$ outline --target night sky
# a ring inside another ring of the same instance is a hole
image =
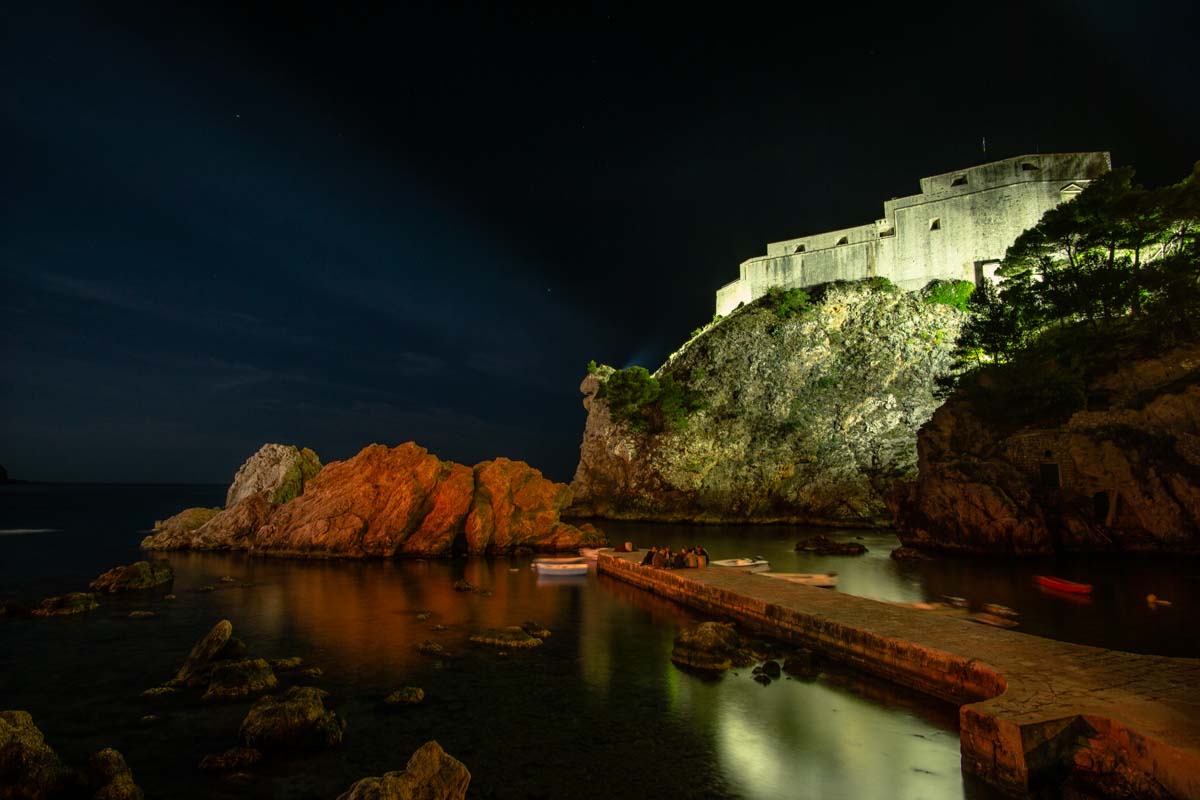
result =
[[[416,440],[440,456],[468,463],[500,455],[527,460],[561,481],[573,474],[585,416],[577,389],[588,360],[653,368],[713,312],[713,293],[771,241],[876,220],[887,197],[916,193],[918,177],[1027,152],[1107,150],[1151,186],[1183,178],[1200,154],[1195,4],[1071,2],[831,4],[836,10],[738,16],[748,5],[659,17],[622,6],[595,3],[583,11],[373,5],[351,13],[333,3],[188,10],[162,2],[144,5],[8,3],[0,20],[0,364],[0,461],[13,477],[40,480],[228,482],[239,464],[266,440],[312,446],[325,461],[347,457],[368,443]]]

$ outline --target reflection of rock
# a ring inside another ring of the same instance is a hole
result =
[[[423,702],[425,695],[424,691],[419,687],[406,686],[390,693],[384,700],[385,704],[389,706],[402,706],[415,705]]]
[[[211,669],[209,686],[202,699],[207,701],[218,700],[238,699],[273,689],[277,686],[277,680],[268,663],[262,658],[219,662]]]
[[[542,639],[532,636],[519,626],[513,626],[502,629],[488,629],[473,634],[468,638],[471,642],[495,646],[527,649],[539,646],[543,643]]]
[[[331,747],[340,744],[346,723],[334,711],[325,709],[324,700],[329,694],[314,687],[293,687],[281,696],[268,695],[259,699],[249,711],[240,728],[240,737],[244,746],[266,751],[310,750]]]
[[[143,800],[143,793],[134,781],[132,773],[121,754],[112,748],[107,748],[98,752],[91,757],[88,764],[88,773],[93,791],[92,800]]]
[[[86,612],[98,607],[95,594],[80,592],[72,592],[64,595],[48,598],[42,601],[41,607],[31,611],[34,616],[60,616],[77,614]]]
[[[276,505],[288,502],[303,493],[306,482],[315,477],[322,467],[318,456],[308,448],[300,449],[294,446],[278,444],[265,444],[240,467],[227,493],[226,508],[232,507],[251,495],[263,494],[271,505]]]
[[[677,664],[706,672],[720,672],[730,669],[737,658],[740,647],[740,638],[732,626],[714,622],[703,622],[681,631],[676,638],[670,660]]]
[[[225,772],[243,769],[259,763],[264,756],[259,750],[243,747],[235,747],[218,754],[206,755],[199,764],[199,769],[208,772]]]
[[[89,588],[94,592],[113,593],[146,589],[171,582],[174,576],[173,569],[167,561],[157,560],[153,561],[139,561],[131,565],[115,567],[101,575],[90,584]]]
[[[818,535],[799,541],[795,547],[795,551],[811,552],[818,555],[860,555],[868,551],[864,545],[854,542],[838,542],[823,534]]]
[[[201,675],[226,645],[229,641],[232,634],[232,623],[228,620],[221,620],[203,637],[195,645],[174,678],[174,682],[185,684],[195,684],[199,682]]]
[[[412,442],[393,448],[373,444],[346,461],[331,463],[304,484],[302,494],[274,508],[274,495],[266,488],[245,495],[235,482],[227,509],[197,525],[164,524],[141,543],[147,549],[229,549],[288,555],[320,555],[344,557],[447,556],[459,541],[473,554],[509,553],[520,546],[552,551],[603,543],[603,536],[593,528],[582,530],[559,521],[559,513],[570,501],[569,487],[549,481],[527,464],[501,459],[482,463],[474,468],[439,459]]]
[[[0,798],[49,798],[79,783],[81,777],[63,764],[55,752],[46,744],[42,733],[34,724],[31,715],[24,711],[10,710],[0,712]]]
[[[436,741],[429,741],[411,756],[404,772],[389,772],[382,776],[361,779],[339,796],[337,800],[461,800],[465,798],[471,775],[462,763],[445,753]]]

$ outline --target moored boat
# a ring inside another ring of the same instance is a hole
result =
[[[770,565],[768,561],[760,558],[738,558],[711,561],[710,566],[737,568],[757,573],[764,572],[770,569]]]
[[[581,564],[586,562],[587,560],[583,555],[571,557],[543,557],[535,558],[532,563],[536,569],[538,565],[549,564]]]
[[[1052,590],[1074,594],[1090,594],[1094,587],[1090,584],[1079,583],[1051,576],[1034,575],[1034,579],[1039,585]]]
[[[571,576],[586,575],[588,571],[588,565],[586,561],[581,560],[574,563],[559,563],[535,562],[534,567],[541,576]]]
[[[839,580],[836,573],[778,573],[769,571],[756,573],[762,576],[783,580],[793,583],[821,588],[835,588]]]
[[[600,552],[613,550],[610,548],[604,547],[606,548],[580,548],[580,557],[581,557],[589,561],[597,561]]]

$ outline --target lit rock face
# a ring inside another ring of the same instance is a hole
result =
[[[962,396],[951,398],[919,433],[920,470],[917,479],[898,485],[888,499],[901,540],[909,546],[989,554],[1036,555],[1061,551],[1200,552],[1200,345],[1190,345],[1153,358],[1129,362],[1088,385],[1089,397],[1106,399],[1072,415],[1065,423],[1013,431],[1001,429],[1004,421],[981,412]]]
[[[445,752],[436,741],[429,741],[413,753],[403,772],[389,772],[380,777],[371,777],[360,780],[339,796],[337,800],[461,800],[465,797],[471,776],[465,765]]]
[[[295,446],[269,443],[264,445],[240,467],[227,493],[226,508],[230,508],[251,495],[265,492],[267,501],[274,505],[285,503],[303,493],[305,483],[316,475],[321,469],[321,463],[316,454],[308,448],[300,449]]]
[[[558,515],[571,502],[570,488],[548,480],[527,464],[501,459],[481,463],[474,468],[439,459],[413,442],[393,448],[372,444],[347,461],[330,463],[305,485],[303,494],[279,506],[271,506],[264,491],[250,494],[191,532],[176,529],[147,537],[141,545],[148,549],[226,549],[285,555],[347,557],[449,556],[457,541],[471,554],[511,552],[518,547],[551,551],[603,543],[603,537],[588,525],[582,530],[561,522]]]
[[[918,295],[874,289],[863,283],[830,287],[822,301],[806,314],[783,319],[759,302],[743,308],[692,340],[659,370],[699,391],[709,406],[689,416],[685,430],[655,434],[637,432],[613,420],[607,402],[596,396],[601,378],[590,374],[581,386],[588,415],[577,471],[571,486],[576,499],[570,514],[624,519],[882,524],[888,519],[883,495],[891,481],[916,473],[916,432],[941,402],[934,396],[935,378],[950,369],[952,347],[965,315],[949,306],[925,303]]]

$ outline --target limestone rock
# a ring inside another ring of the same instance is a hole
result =
[[[155,522],[152,534],[142,542],[145,548],[145,541],[153,540],[160,544],[155,549],[176,549],[173,543],[190,541],[192,534],[218,514],[222,509],[197,507],[186,509],[165,520]]]
[[[548,542],[556,546],[560,540],[577,536],[576,529],[559,522],[559,513],[570,504],[572,495],[569,487],[545,479],[539,471],[524,463],[502,458],[479,463],[474,469],[475,493],[465,527],[469,552],[473,553],[496,552],[509,552],[520,546],[542,547]]]
[[[0,798],[26,798],[36,800],[51,798],[80,783],[80,776],[63,764],[55,752],[46,744],[42,733],[35,725],[30,714],[24,711],[10,710],[0,712]]]
[[[33,616],[64,616],[88,612],[98,607],[95,594],[83,592],[72,592],[64,595],[52,597],[43,600],[40,607],[32,611]]]
[[[889,521],[883,495],[894,480],[916,475],[916,432],[940,404],[935,379],[951,370],[953,345],[966,315],[948,306],[924,302],[918,295],[872,288],[869,283],[828,286],[809,312],[784,319],[761,301],[742,308],[685,344],[655,373],[697,392],[707,406],[689,415],[684,430],[640,431],[615,420],[599,388],[612,372],[606,369],[586,377],[581,386],[588,415],[578,467],[571,485],[575,497],[570,515],[669,521],[732,522],[745,521],[877,526]]]
[[[265,444],[240,467],[227,493],[226,509],[234,506],[249,496],[262,493],[272,506],[288,502],[303,493],[306,483],[318,474],[322,466],[316,454],[311,449],[279,444]]]
[[[88,774],[93,792],[93,800],[143,800],[144,795],[134,781],[133,776],[121,753],[111,748],[107,748],[96,753],[89,759]]]
[[[203,637],[195,645],[174,678],[174,683],[193,685],[198,684],[207,670],[210,664],[228,643],[232,634],[232,623],[228,620],[221,620]]]
[[[671,658],[674,663],[705,672],[720,672],[730,669],[734,664],[741,646],[740,638],[732,626],[715,622],[703,622],[680,631],[675,640]]]
[[[249,711],[240,728],[240,738],[244,746],[264,751],[287,751],[321,749],[340,744],[346,723],[334,711],[325,709],[324,700],[329,693],[313,687],[293,687],[281,696],[268,695],[259,699]]]
[[[205,701],[238,699],[276,688],[277,680],[270,665],[262,658],[220,662],[214,665],[210,673],[210,684],[202,698]]]
[[[1097,399],[1095,408],[1013,430],[1003,428],[1004,420],[980,410],[988,387],[952,396],[922,429],[918,441],[920,469],[916,479],[897,485],[888,498],[900,539],[905,546],[997,555],[1036,555],[1075,551],[1110,551],[1200,554],[1200,344],[1189,344],[1155,356],[1132,360],[1090,379],[1086,394]]]
[[[233,505],[218,512],[200,526],[183,533],[173,529],[155,533],[142,539],[141,548],[149,550],[168,550],[181,549],[204,550],[242,550],[251,546],[253,536],[269,519],[275,508],[268,501],[266,493],[260,492],[243,498]]]
[[[118,566],[104,573],[91,583],[89,587],[92,591],[112,594],[121,592],[146,589],[169,583],[173,580],[174,573],[170,564],[163,559],[153,561],[139,561],[127,566]]]
[[[339,796],[337,800],[462,800],[466,795],[471,776],[465,765],[444,752],[436,741],[429,741],[413,754],[403,772],[389,772],[382,776],[361,779]]]

